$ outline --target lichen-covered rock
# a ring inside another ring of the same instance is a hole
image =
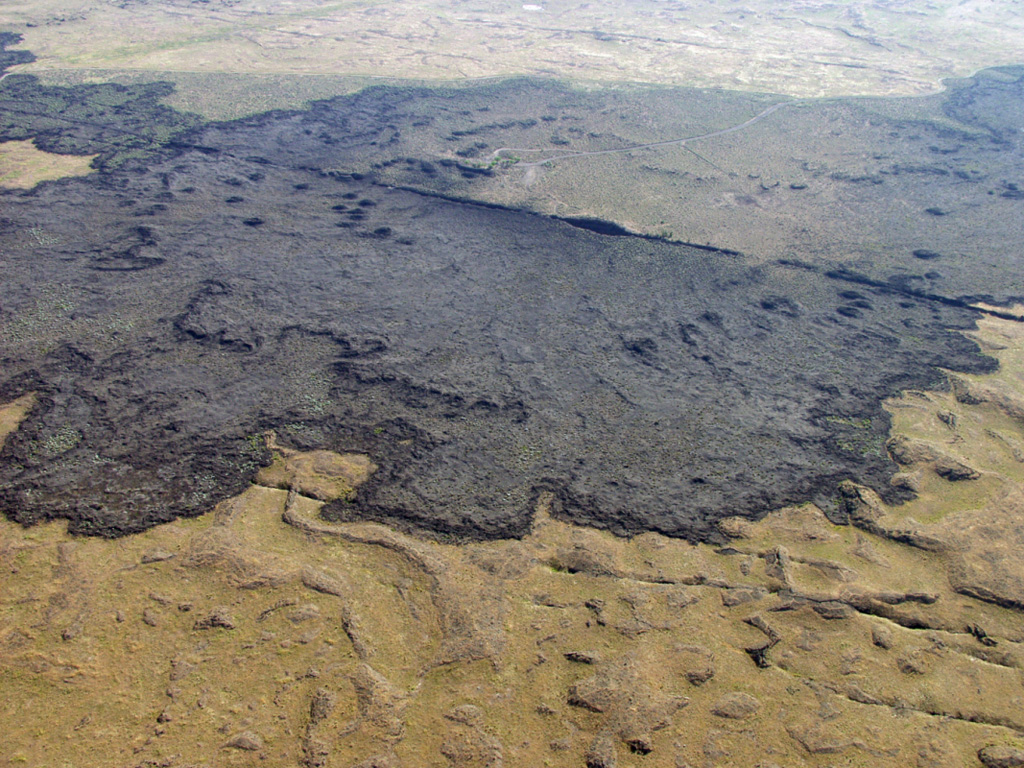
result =
[[[720,698],[712,705],[711,712],[716,716],[728,719],[745,719],[754,715],[761,707],[760,701],[749,693],[734,691],[726,694]]]
[[[959,461],[948,456],[942,456],[934,463],[934,469],[935,473],[944,479],[954,482],[977,479],[981,474],[976,470]]]
[[[258,751],[263,749],[263,741],[258,735],[250,731],[246,731],[236,735],[225,744],[225,748],[231,748],[244,751]]]
[[[894,638],[893,630],[888,626],[876,623],[872,625],[871,634],[872,643],[876,646],[885,650],[892,649]]]
[[[979,751],[978,756],[983,765],[987,768],[1024,768],[1024,749],[1007,745],[989,745]]]
[[[235,621],[228,608],[224,606],[218,606],[213,609],[204,617],[196,621],[193,627],[196,630],[207,630],[217,628],[232,630],[236,627]]]
[[[606,733],[599,733],[594,739],[586,751],[585,760],[586,768],[617,768],[618,764],[615,747],[615,743],[612,737]]]

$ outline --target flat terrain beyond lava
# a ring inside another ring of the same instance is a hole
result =
[[[3,138],[22,139],[46,118],[44,145],[98,155],[99,172],[4,195],[0,233],[0,401],[38,392],[38,404],[0,453],[0,507],[21,522],[66,516],[73,532],[118,535],[205,510],[243,489],[270,456],[260,435],[273,429],[281,445],[367,453],[379,469],[353,501],[330,504],[324,513],[340,520],[363,516],[471,538],[523,535],[538,493],[553,492],[555,515],[621,533],[654,530],[691,539],[707,539],[722,516],[755,515],[812,498],[827,508],[839,481],[852,477],[896,501],[882,400],[899,390],[937,385],[941,368],[982,373],[995,365],[956,329],[969,329],[978,315],[964,300],[982,285],[1004,286],[1015,278],[1013,258],[974,263],[968,254],[890,253],[898,276],[861,275],[838,264],[781,258],[757,263],[733,251],[629,235],[609,224],[564,220],[446,197],[437,190],[448,173],[453,191],[496,170],[464,159],[400,156],[387,162],[423,184],[389,185],[351,158],[380,152],[431,122],[430,91],[381,88],[316,104],[315,108],[204,126],[155,103],[161,86],[45,88],[29,77],[11,76],[0,87],[18,89],[18,111],[5,101]],[[974,151],[1009,172],[993,199],[1015,202],[1020,138],[982,129],[978,124],[940,130],[968,137],[952,164]],[[454,113],[490,108],[509,93],[520,103],[532,86],[518,81],[445,94]],[[986,81],[973,110],[1002,110],[1020,95],[1020,77]],[[46,110],[25,109],[34,97],[90,113],[63,126]],[[541,124],[546,112],[521,118],[525,129]],[[933,174],[920,174],[900,183],[931,184]]]

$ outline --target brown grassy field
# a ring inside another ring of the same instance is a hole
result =
[[[889,403],[894,420],[893,450],[906,465],[896,481],[916,484],[918,500],[887,509],[865,488],[844,489],[853,525],[834,526],[812,505],[774,511],[759,523],[726,519],[727,547],[695,546],[650,533],[629,540],[556,521],[541,500],[531,535],[520,541],[448,544],[420,540],[375,524],[328,524],[316,516],[323,499],[352,494],[375,468],[362,457],[282,452],[251,489],[205,516],[118,540],[70,539],[57,522],[26,529],[4,521],[0,549],[0,686],[4,691],[5,765],[125,765],[490,766],[506,765],[733,766],[968,766],[983,748],[1024,746],[1023,636],[1020,620],[1024,494],[1024,328],[1008,320],[984,320],[976,337],[1004,364],[993,376],[956,379],[951,392],[907,392]],[[3,433],[16,428],[32,403],[27,397],[0,410]],[[973,478],[953,482],[936,474],[950,460],[970,468]]]
[[[42,181],[69,176],[84,175],[92,171],[90,164],[93,157],[61,155],[39,151],[30,141],[14,141],[0,143],[0,187],[29,189]]]

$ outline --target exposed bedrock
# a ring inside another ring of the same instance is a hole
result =
[[[839,481],[851,476],[895,498],[881,400],[899,389],[940,383],[935,365],[963,371],[987,371],[994,364],[953,329],[971,327],[969,310],[844,281],[783,265],[754,268],[731,256],[640,238],[603,236],[544,217],[435,199],[340,176],[191,151],[140,173],[112,173],[46,186],[29,195],[4,195],[9,225],[0,235],[5,275],[0,310],[4,399],[36,390],[39,405],[2,450],[0,504],[22,522],[57,516],[69,518],[75,531],[115,536],[205,509],[242,488],[269,457],[259,434],[273,428],[284,446],[366,452],[380,468],[352,501],[333,502],[330,517],[365,517],[473,537],[521,535],[529,528],[531,504],[541,490],[553,491],[561,516],[624,534],[653,529],[698,540],[712,535],[714,520],[726,515],[758,515],[790,502],[831,498]]]
[[[872,487],[892,502],[911,492],[891,485],[884,398],[902,389],[944,385],[939,368],[982,373],[995,365],[957,330],[971,328],[975,314],[956,290],[947,296],[920,290],[901,275],[888,279],[792,260],[755,266],[735,251],[634,236],[618,225],[587,218],[566,220],[390,187],[351,169],[354,158],[392,146],[433,97],[424,89],[373,90],[319,103],[307,112],[281,112],[187,131],[192,122],[156,104],[155,92],[119,92],[174,139],[162,145],[126,143],[90,177],[42,185],[29,193],[0,192],[0,400],[37,392],[37,406],[0,452],[0,509],[21,522],[64,516],[77,532],[120,536],[183,515],[198,515],[243,488],[271,458],[261,435],[273,428],[282,447],[364,453],[379,468],[353,498],[330,502],[324,513],[333,519],[369,518],[434,532],[473,537],[518,536],[528,531],[535,499],[549,491],[555,515],[625,535],[650,529],[695,540],[715,537],[715,520],[732,515],[760,516],[787,503],[815,500],[841,521],[843,507],[830,503],[844,478]],[[12,130],[68,132],[11,110],[24,94],[50,91],[23,76],[3,82],[21,95],[0,105]],[[119,118],[75,139],[80,152],[127,132]],[[484,87],[465,99],[498,99],[539,89],[518,81]],[[432,160],[402,159],[420,175],[438,172]],[[87,92],[57,88],[75,104],[90,105]]]

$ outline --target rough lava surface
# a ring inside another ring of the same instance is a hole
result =
[[[0,400],[37,392],[37,406],[0,453],[0,509],[23,523],[64,516],[73,532],[117,536],[206,510],[243,489],[270,457],[261,435],[272,429],[283,446],[366,453],[380,468],[352,500],[330,504],[324,514],[337,519],[370,518],[433,532],[472,537],[520,536],[530,528],[532,506],[541,491],[553,492],[555,515],[622,534],[653,530],[693,540],[713,539],[716,519],[737,515],[760,516],[785,504],[813,499],[826,506],[847,477],[872,486],[891,502],[905,492],[888,485],[895,468],[883,447],[889,424],[880,402],[898,390],[937,385],[941,368],[982,373],[995,365],[958,331],[971,328],[978,313],[955,296],[934,296],[840,270],[790,260],[752,266],[741,254],[621,234],[615,229],[399,189],[326,161],[332,152],[369,150],[394,139],[394,92],[384,88],[290,112],[191,129],[187,118],[160,143],[150,135],[136,153],[88,177],[44,184],[30,192],[1,192]],[[430,174],[431,162],[410,157],[401,161]],[[78,125],[80,152],[96,151]],[[31,77],[0,83],[31,89]]]

